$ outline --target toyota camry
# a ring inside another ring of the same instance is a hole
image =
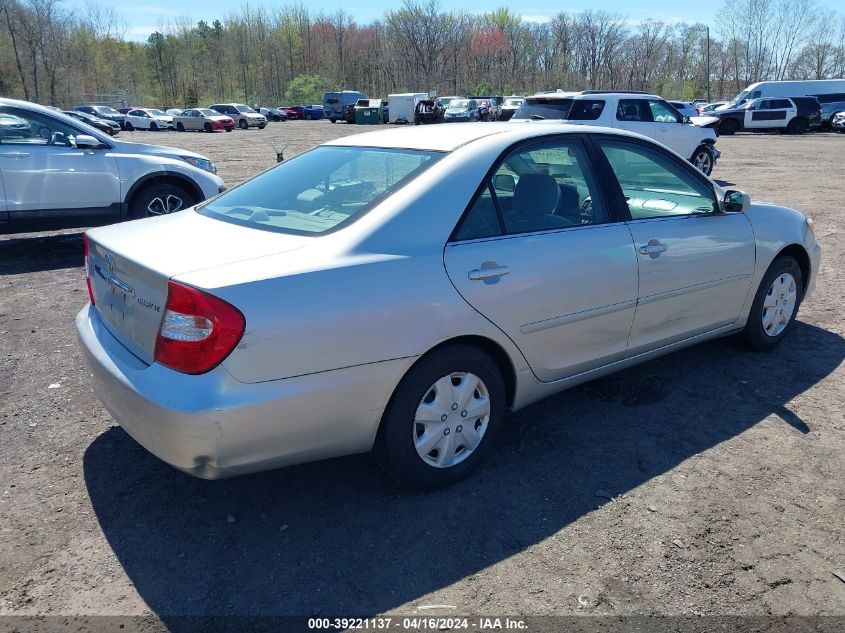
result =
[[[97,394],[117,422],[144,447],[176,468],[203,478],[216,478],[371,450],[385,469],[409,484],[424,489],[447,485],[470,473],[493,450],[508,413],[568,387],[715,337],[737,333],[754,350],[769,350],[789,334],[801,302],[814,286],[821,255],[810,219],[800,212],[772,204],[754,203],[742,191],[722,189],[683,158],[648,138],[618,130],[579,126],[531,126],[499,123],[401,129],[348,136],[309,150],[206,202],[177,213],[91,230],[85,239],[89,300],[75,322]]]

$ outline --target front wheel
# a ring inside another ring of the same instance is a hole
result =
[[[259,126],[258,124],[258,129],[261,130],[265,129],[266,125],[267,124],[260,124]]]
[[[490,450],[503,423],[506,406],[504,381],[498,367],[491,357],[477,348],[464,345],[454,345],[437,350],[419,361],[408,372],[397,387],[383,416],[374,450],[377,460],[389,472],[410,486],[422,489],[435,489],[455,483],[474,470]]]
[[[307,120],[312,120],[312,118],[313,118],[311,114],[307,114],[303,117]]]
[[[787,335],[793,324],[803,296],[804,281],[802,271],[796,260],[790,256],[781,256],[774,261],[766,272],[756,293],[742,337],[754,351],[766,351],[773,348]]]
[[[693,155],[691,159],[692,164],[701,172],[708,176],[712,173],[713,165],[713,160],[711,152],[705,146],[699,146]]]
[[[179,122],[177,122],[176,128],[177,132],[185,132],[185,129],[183,123]]]
[[[146,187],[135,195],[130,205],[130,217],[136,219],[173,213],[193,205],[193,197],[183,188],[175,184],[163,183]]]
[[[335,124],[337,120],[338,119],[332,118],[329,119],[332,124]]]
[[[206,122],[203,127],[204,131],[208,133],[213,133],[213,129],[211,124],[212,123]]]
[[[248,124],[246,120],[242,118],[239,122],[239,128],[242,130],[247,130],[248,128]]]
[[[126,131],[133,131],[134,129],[132,123],[127,121],[125,124],[125,127]]]
[[[156,131],[158,130],[158,126],[155,122],[151,122],[150,125],[149,129],[152,131]]]

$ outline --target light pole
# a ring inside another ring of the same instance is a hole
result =
[[[707,85],[707,96],[708,104],[712,102],[711,98],[710,75],[710,30],[708,25],[706,28],[707,39],[706,44],[706,63]]]

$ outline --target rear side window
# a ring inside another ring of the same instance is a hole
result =
[[[205,216],[253,228],[285,233],[311,235],[323,233],[352,221],[415,178],[442,158],[443,152],[357,147],[323,146],[298,156],[215,198],[197,210]]]
[[[787,109],[791,107],[790,101],[786,99],[777,99],[769,101],[769,109]]]
[[[651,112],[646,101],[637,99],[620,99],[617,109],[616,118],[621,121],[629,121],[652,122]]]
[[[569,120],[595,120],[599,119],[604,108],[605,100],[574,100],[569,115]]]

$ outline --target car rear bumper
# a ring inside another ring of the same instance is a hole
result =
[[[93,306],[88,305],[75,317],[78,338],[97,396],[118,424],[143,447],[175,468],[201,478],[213,479],[370,450],[386,403],[413,359],[400,359],[286,379],[252,384],[239,383],[221,366],[199,376],[184,375],[157,364],[148,365],[133,355],[110,334]]]

